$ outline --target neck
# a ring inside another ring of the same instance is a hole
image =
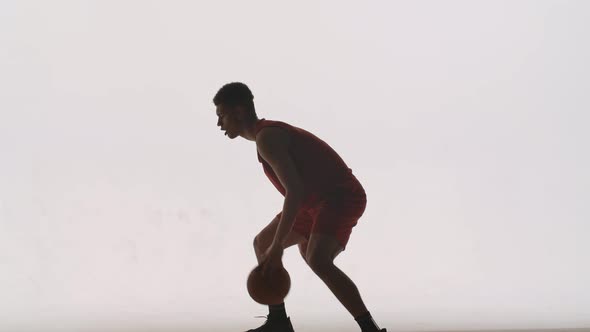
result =
[[[251,141],[255,141],[256,139],[256,126],[259,120],[258,118],[253,121],[249,123],[244,126],[243,133],[239,136],[241,136],[246,139]]]

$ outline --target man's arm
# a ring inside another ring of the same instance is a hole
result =
[[[296,215],[301,205],[303,199],[304,187],[300,176],[291,157],[288,152],[288,146],[289,138],[282,128],[270,127],[261,130],[257,135],[256,142],[258,151],[262,158],[270,165],[282,184],[286,191],[282,214],[273,242],[273,245],[283,244],[294,223]]]

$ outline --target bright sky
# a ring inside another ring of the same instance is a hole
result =
[[[282,209],[282,198],[262,172],[253,143],[240,138],[231,141],[218,129],[212,97],[224,83],[244,81],[253,91],[259,117],[283,121],[308,130],[328,142],[343,158],[365,187],[369,204],[344,253],[335,261],[356,283],[376,322],[389,330],[590,327],[589,209],[590,193],[589,98],[590,82],[589,1],[299,1],[286,4],[274,1],[5,1],[0,2],[0,273],[0,331],[43,326],[42,331],[111,326],[216,327],[246,330],[263,323],[252,316],[267,314],[267,309],[249,299],[244,280],[256,261],[251,240]],[[355,332],[358,326],[292,247],[285,252],[285,265],[291,274],[292,289],[285,305],[297,331],[327,326]]]

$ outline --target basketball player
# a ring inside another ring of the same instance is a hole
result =
[[[349,277],[334,264],[334,258],[345,249],[353,228],[366,208],[366,194],[361,184],[338,154],[326,143],[306,130],[278,121],[259,119],[255,111],[252,92],[244,83],[234,82],[222,86],[213,99],[218,119],[217,124],[231,140],[239,136],[256,143],[258,159],[266,175],[276,188],[285,198],[282,210],[254,239],[254,249],[259,265],[265,275],[282,266],[283,249],[296,245],[306,263],[325,284],[358,323],[362,332],[387,331],[377,326],[362,300],[357,287]],[[293,332],[293,328],[285,309],[285,304],[270,305],[266,323],[247,332]]]

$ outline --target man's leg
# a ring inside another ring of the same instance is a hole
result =
[[[247,330],[250,332],[265,332],[278,330],[288,332],[293,330],[292,326],[286,312],[284,303],[274,305],[269,305],[269,313],[267,321],[265,324],[255,329]],[[274,238],[280,219],[280,215],[277,215],[255,238],[253,244],[258,263],[260,263],[262,256],[271,244]],[[285,243],[283,246],[284,249],[307,240],[304,236],[292,230],[287,236]]]
[[[271,222],[258,233],[254,240],[253,244],[258,263],[259,263],[262,256],[270,246],[274,239],[275,235],[280,219],[281,218],[277,215]],[[306,237],[292,230],[287,236],[283,249],[285,249],[292,246],[306,241]]]
[[[344,250],[334,235],[313,233],[308,241],[305,258],[306,262],[314,272],[323,281],[342,304],[359,324],[364,331],[379,331],[378,327],[372,319],[361,297],[359,290],[355,284],[344,272],[334,265],[334,260],[337,255]]]
[[[326,234],[313,233],[310,237],[307,248],[306,255],[306,262],[318,277],[320,277],[332,292],[350,313],[354,318],[368,311],[360,295],[358,288],[348,276],[334,264],[334,260],[339,253],[343,251],[342,247],[334,236]]]

